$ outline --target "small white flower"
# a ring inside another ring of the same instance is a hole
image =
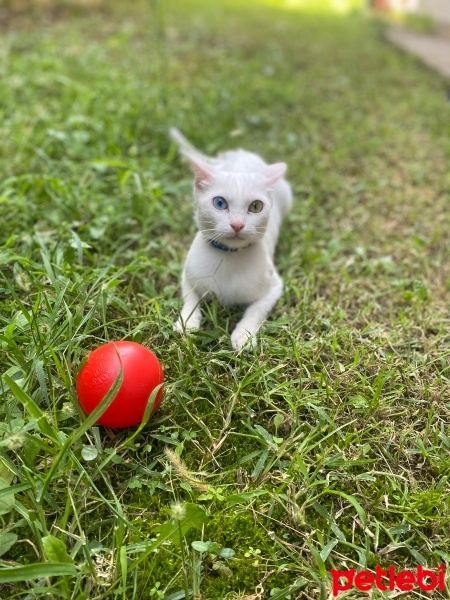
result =
[[[62,406],[61,410],[63,418],[64,417],[70,417],[75,415],[75,410],[73,404],[70,402],[65,402]]]
[[[185,506],[181,503],[180,502],[176,502],[171,505],[171,515],[173,519],[179,521],[183,520],[186,514],[186,510]]]
[[[19,449],[24,445],[26,438],[25,434],[21,432],[17,432],[12,434],[5,440],[7,448],[14,451]]]

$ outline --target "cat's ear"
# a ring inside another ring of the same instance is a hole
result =
[[[285,163],[276,163],[268,166],[264,171],[264,175],[266,179],[266,183],[268,187],[272,187],[284,174],[286,172],[287,166]]]
[[[202,189],[210,182],[214,179],[214,172],[210,166],[205,162],[198,158],[188,154],[185,155],[185,156],[194,174],[194,181],[196,189]]]

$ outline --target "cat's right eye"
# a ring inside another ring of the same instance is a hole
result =
[[[222,197],[214,197],[213,200],[213,206],[218,210],[224,210],[228,208],[228,205],[226,200]]]

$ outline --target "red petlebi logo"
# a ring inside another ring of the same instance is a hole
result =
[[[417,588],[423,591],[430,592],[437,589],[441,591],[445,590],[445,565],[440,565],[434,570],[426,569],[419,565],[416,571],[404,570],[396,572],[394,566],[390,566],[385,570],[381,566],[377,565],[374,572],[366,570],[358,571],[354,569],[342,571],[331,569],[332,581],[332,590],[335,597],[341,592],[346,591],[354,587],[360,591],[370,591],[375,588],[381,591],[412,591]]]

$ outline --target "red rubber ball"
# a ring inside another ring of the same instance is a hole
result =
[[[123,381],[116,396],[110,405],[96,423],[115,428],[122,428],[139,424],[142,420],[148,400],[155,387],[164,382],[163,370],[156,356],[147,348],[135,342],[123,341],[117,341],[102,345],[90,353],[77,378],[76,387],[78,398],[81,406],[86,413],[90,414],[104,398],[118,376],[121,362],[123,373]],[[163,390],[161,386],[154,403],[153,410],[157,408],[161,399]]]

